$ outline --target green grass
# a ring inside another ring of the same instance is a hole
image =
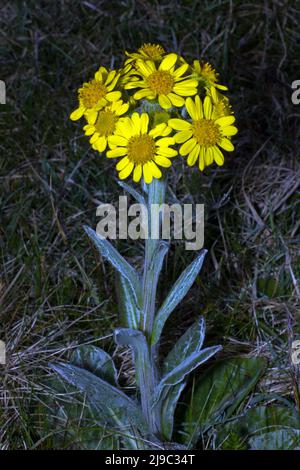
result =
[[[161,42],[164,47],[185,54],[186,58],[202,57],[212,62],[221,74],[222,82],[228,84],[239,130],[236,152],[228,157],[223,168],[209,168],[203,175],[196,169],[188,169],[180,159],[171,171],[170,184],[178,198],[206,204],[205,246],[210,250],[204,270],[183,304],[166,328],[165,347],[201,312],[205,314],[208,324],[208,343],[222,342],[227,356],[241,353],[266,355],[270,361],[270,367],[260,386],[263,393],[274,392],[297,405],[297,370],[291,366],[288,351],[292,338],[299,338],[298,320],[300,289],[298,282],[300,271],[299,240],[299,140],[300,136],[299,107],[292,105],[290,84],[297,78],[300,37],[299,27],[300,12],[296,2],[278,0],[252,3],[241,1],[89,1],[24,1],[2,2],[0,9],[1,36],[0,45],[1,79],[7,83],[7,105],[0,105],[1,142],[1,223],[0,338],[7,342],[8,367],[0,366],[0,447],[4,449],[25,448],[47,448],[32,417],[32,406],[42,402],[46,393],[43,382],[49,360],[65,359],[77,344],[92,342],[113,352],[125,375],[125,383],[132,384],[132,367],[127,353],[114,350],[111,335],[118,318],[112,268],[97,258],[82,230],[82,224],[96,225],[96,207],[99,202],[117,200],[120,190],[114,178],[114,162],[101,160],[90,148],[80,126],[69,121],[68,116],[76,105],[76,90],[101,64],[119,66],[124,49],[133,50],[145,41]],[[160,289],[161,300],[187,262],[184,246],[179,243],[173,246],[167,260]],[[41,408],[38,426],[48,428]],[[131,252],[131,245],[120,244],[123,254]]]

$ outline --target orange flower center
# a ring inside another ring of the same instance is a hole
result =
[[[170,72],[162,70],[158,70],[150,74],[147,79],[147,84],[151,90],[152,91],[157,95],[166,95],[172,91],[174,84],[174,80]]]
[[[192,127],[193,134],[199,144],[204,147],[210,147],[216,145],[219,141],[221,137],[220,127],[212,120],[205,119],[201,119],[193,122]]]
[[[145,135],[135,136],[131,137],[129,141],[127,149],[128,149],[128,158],[136,164],[144,164],[152,160],[155,154],[155,143],[153,138],[146,134]]]
[[[101,99],[105,97],[107,93],[107,89],[105,85],[94,79],[89,82],[84,84],[83,86],[84,87],[79,90],[79,96],[85,108],[93,108]]]

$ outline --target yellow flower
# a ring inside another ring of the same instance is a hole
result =
[[[104,107],[110,102],[118,101],[121,97],[121,91],[113,91],[119,78],[119,74],[114,70],[108,72],[106,68],[101,66],[95,74],[94,78],[88,82],[84,83],[82,87],[78,89],[79,107],[71,113],[70,118],[71,120],[75,121],[81,118],[83,114],[87,115],[90,114],[95,117],[98,111]]]
[[[134,94],[134,98],[138,100],[144,98],[152,100],[158,97],[159,105],[164,109],[169,109],[173,106],[180,107],[184,105],[184,97],[195,95],[197,91],[197,80],[183,76],[189,67],[187,63],[183,64],[176,69],[174,68],[178,58],[176,53],[165,55],[157,69],[154,61],[149,60],[145,61],[141,60],[136,60],[136,73],[142,77],[139,79],[134,78],[125,85],[125,89],[142,88]]]
[[[216,88],[213,87],[208,90],[207,89],[207,94],[211,99],[214,106],[213,107],[213,113],[212,117],[215,118],[228,115],[233,114],[232,108],[230,104],[229,105],[229,100],[227,96],[225,96],[216,89]]]
[[[162,173],[158,166],[167,167],[171,166],[170,158],[176,156],[178,152],[168,146],[176,144],[173,137],[166,137],[170,134],[171,129],[166,123],[162,123],[149,130],[149,115],[146,113],[139,114],[135,111],[131,117],[120,118],[116,126],[116,130],[113,136],[108,137],[108,141],[111,148],[105,155],[110,158],[122,157],[116,167],[119,172],[119,179],[126,179],[133,171],[133,180],[138,183],[143,175],[145,183],[150,184],[153,178],[161,179]]]
[[[127,112],[129,107],[129,103],[124,103],[120,100],[111,103],[97,113],[96,117],[93,115],[88,115],[87,118],[88,124],[84,126],[85,134],[90,137],[91,135],[90,142],[94,150],[98,150],[99,152],[103,152],[107,146],[107,141],[108,137],[114,133],[119,117]]]
[[[231,136],[235,135],[238,131],[236,127],[232,125],[236,120],[233,115],[219,117],[215,118],[215,110],[210,97],[206,96],[202,105],[201,100],[197,94],[194,100],[187,98],[186,103],[186,108],[188,113],[192,120],[191,122],[183,119],[169,119],[168,125],[179,132],[175,134],[174,138],[176,143],[182,144],[178,152],[183,156],[188,156],[187,162],[189,166],[194,165],[199,158],[199,168],[202,172],[205,166],[212,164],[214,160],[219,165],[223,165],[224,161],[224,157],[220,148],[230,152],[234,150],[234,147],[230,140]]]
[[[147,60],[160,61],[166,53],[166,52],[162,46],[158,44],[148,43],[144,43],[137,51],[137,52],[132,53],[128,53],[126,50],[125,53],[128,57],[124,64],[128,64],[136,60],[140,59]]]
[[[209,89],[211,87],[220,89],[221,90],[227,90],[229,89],[225,86],[217,83],[219,75],[211,65],[207,62],[196,60],[194,60],[192,68],[192,76],[198,80],[199,84]]]

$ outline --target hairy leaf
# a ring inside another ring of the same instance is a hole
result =
[[[109,354],[108,354],[103,350],[93,345],[84,345],[76,348],[73,352],[70,359],[71,363],[77,366],[87,370],[91,372],[100,378],[108,382],[113,385],[117,385],[117,372],[113,361]]]
[[[145,199],[142,194],[141,194],[136,190],[125,182],[118,179],[117,181],[119,185],[120,186],[130,194],[131,194],[138,203],[142,205],[146,206],[146,202]]]
[[[222,349],[221,346],[213,346],[194,353],[186,358],[176,367],[164,376],[158,385],[157,388],[154,400],[154,404],[159,400],[163,391],[165,387],[171,385],[175,385],[183,381],[186,376],[196,368],[218,352]]]
[[[163,327],[169,316],[176,307],[185,296],[195,280],[203,264],[204,260],[207,250],[202,250],[195,260],[185,269],[173,286],[163,304],[159,310],[155,319],[151,342],[154,346],[159,340]]]
[[[83,226],[87,234],[94,243],[101,255],[110,262],[117,271],[123,276],[127,279],[133,294],[135,297],[137,304],[139,304],[141,284],[140,286],[140,278],[137,272],[120,254],[113,246],[109,241],[102,237],[97,234],[94,230],[87,226]]]
[[[137,329],[140,321],[141,312],[136,301],[136,298],[128,281],[125,277],[117,273],[117,289],[118,303],[121,315],[123,320],[123,324],[127,327]]]
[[[200,317],[179,339],[174,346],[167,356],[164,362],[163,369],[165,375],[176,367],[185,359],[193,353],[201,350],[203,343],[205,335],[205,321],[203,317]]]
[[[162,428],[162,433],[165,439],[170,441],[172,437],[173,431],[174,419],[174,415],[177,403],[180,396],[186,384],[184,381],[170,388],[162,402],[161,416]]]
[[[216,423],[223,420],[225,413],[226,418],[230,417],[240,403],[249,393],[256,384],[259,378],[265,370],[266,362],[263,358],[247,358],[239,357],[219,362],[208,369],[196,384],[193,390],[190,404],[188,408],[184,419],[185,425],[185,442],[189,442],[190,445],[195,444],[200,433],[203,432]]]
[[[135,439],[139,431],[145,437],[148,433],[147,424],[138,405],[122,392],[113,386],[96,376],[90,372],[70,364],[58,363],[51,366],[66,382],[76,387],[85,394],[88,401],[97,418],[101,424],[107,423],[109,426],[114,427],[121,433],[128,435]],[[132,434],[134,429],[134,435]]]

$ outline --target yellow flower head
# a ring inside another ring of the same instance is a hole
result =
[[[84,115],[92,114],[95,118],[96,112],[106,106],[110,102],[118,101],[121,97],[121,91],[113,91],[119,78],[119,74],[114,70],[108,72],[106,68],[101,66],[95,74],[94,78],[88,82],[84,83],[82,87],[78,89],[79,107],[71,113],[70,118],[71,120],[75,121],[81,118]]]
[[[214,106],[213,107],[213,116],[211,117],[215,118],[223,116],[227,116],[233,113],[231,105],[230,105],[228,97],[219,92],[215,87],[211,87],[208,91],[207,89],[207,94],[211,99]]]
[[[206,88],[210,88],[212,87],[217,88],[221,90],[227,90],[229,89],[225,86],[217,83],[219,75],[211,65],[207,62],[196,60],[194,60],[192,68],[192,76],[198,80],[199,84]]]
[[[96,117],[93,115],[88,115],[87,118],[88,124],[84,126],[85,134],[90,137],[91,135],[90,142],[94,150],[98,150],[99,152],[103,152],[107,146],[107,141],[108,137],[114,133],[119,117],[127,112],[129,107],[129,103],[124,103],[120,100],[111,103],[97,113]]]
[[[173,106],[180,107],[184,105],[184,97],[196,95],[198,82],[189,76],[185,77],[183,76],[189,67],[187,63],[183,64],[176,69],[175,65],[178,59],[178,55],[173,53],[165,56],[162,60],[157,68],[153,60],[137,60],[136,65],[136,72],[140,77],[138,80],[135,76],[125,85],[125,89],[141,88],[142,89],[134,93],[134,98],[137,100],[144,98],[151,100],[158,98],[159,105],[164,109],[169,109]]]
[[[182,156],[188,156],[187,162],[189,166],[194,165],[198,159],[199,164],[199,168],[202,172],[206,166],[212,164],[214,160],[218,165],[223,165],[224,161],[224,157],[221,149],[228,151],[233,151],[234,147],[230,139],[238,131],[236,127],[232,125],[235,121],[234,115],[216,117],[214,106],[210,97],[206,96],[203,103],[198,95],[193,100],[187,97],[186,104],[186,109],[192,121],[180,119],[170,119],[167,124],[172,128],[178,131],[174,137],[176,143],[182,144],[179,151]]]
[[[139,59],[146,60],[153,60],[154,62],[161,61],[166,52],[162,46],[158,44],[148,43],[144,43],[137,51],[137,52],[132,53],[128,53],[126,50],[125,53],[128,57],[128,58],[124,64],[128,64]]]
[[[139,114],[135,111],[131,117],[121,118],[116,125],[116,130],[113,136],[108,137],[108,141],[111,148],[105,155],[110,158],[122,157],[116,167],[119,172],[119,179],[126,179],[133,171],[133,180],[136,182],[140,181],[142,175],[146,184],[151,184],[153,177],[158,179],[163,175],[158,166],[167,167],[171,166],[170,158],[176,156],[178,152],[168,146],[176,144],[173,137],[166,137],[170,134],[171,129],[166,123],[162,123],[149,130],[149,115],[146,113]]]

